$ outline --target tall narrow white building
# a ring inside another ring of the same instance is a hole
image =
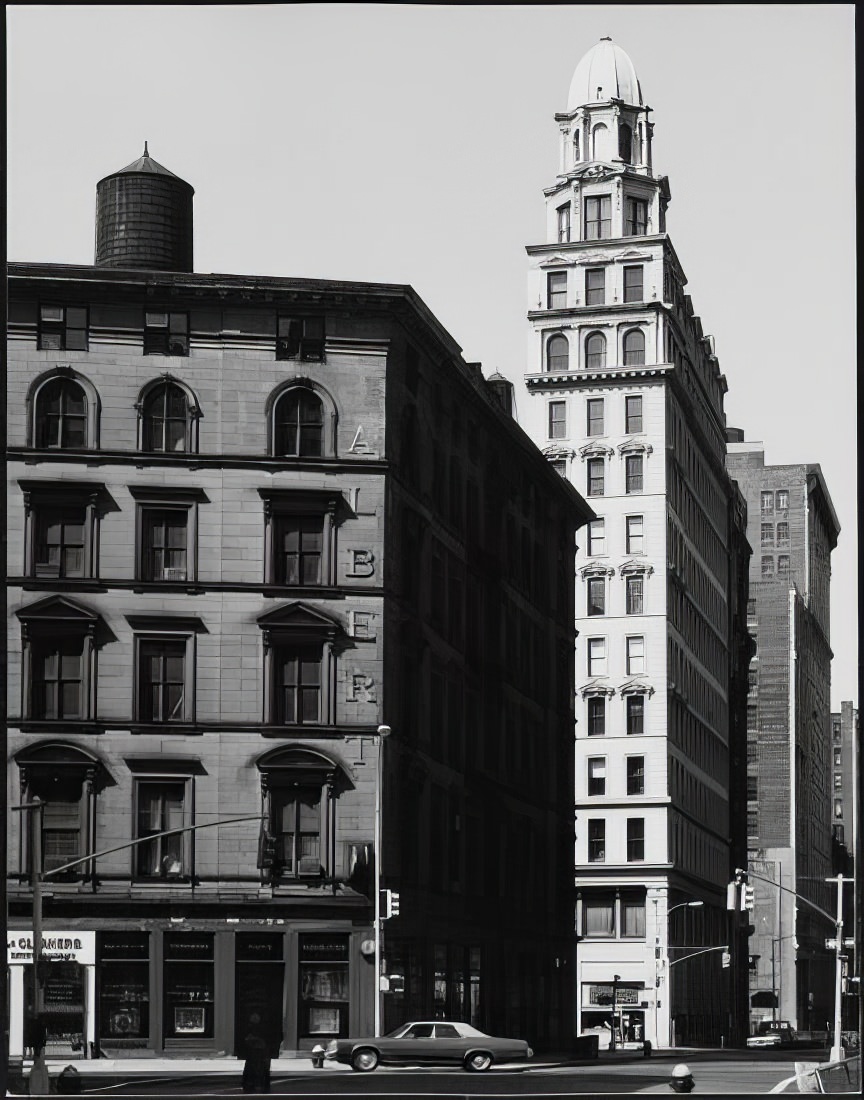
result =
[[[597,516],[577,555],[575,846],[578,1027],[583,1031],[611,1024],[614,1008],[617,1041],[660,1045],[735,1039],[746,985],[746,946],[736,920],[726,914],[726,886],[747,845],[737,826],[745,803],[733,784],[743,782],[745,741],[747,547],[744,502],[725,470],[724,376],[685,289],[686,277],[666,231],[669,182],[653,172],[653,127],[631,59],[611,39],[603,39],[578,63],[565,111],[555,115],[561,135],[557,176],[546,190],[546,242],[528,247],[530,326],[522,422],[559,472],[587,496]]]

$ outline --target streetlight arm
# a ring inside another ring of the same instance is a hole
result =
[[[833,924],[835,924],[836,920],[835,916],[829,913],[805,897],[789,887],[783,885],[776,881],[751,870],[736,869],[736,874],[745,872],[748,876],[756,878],[773,886],[778,889],[792,894],[802,902],[817,912]]]
[[[669,961],[669,968],[693,957],[711,952],[722,951],[728,951],[728,945],[718,945],[720,946],[709,947],[692,953],[677,959]]]
[[[57,867],[42,872],[41,878],[57,874],[105,855],[146,843],[160,837],[193,831],[204,828],[254,820],[262,820],[266,815],[260,814],[233,818],[180,827],[155,833],[128,842],[92,853]]]

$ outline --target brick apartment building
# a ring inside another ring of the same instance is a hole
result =
[[[757,641],[749,672],[747,708],[747,804],[748,868],[760,876],[752,881],[755,897],[750,944],[750,1012],[752,1025],[772,1017],[788,1020],[801,1030],[825,1030],[833,1020],[833,969],[824,939],[834,935],[834,925],[805,904],[796,904],[796,891],[831,915],[836,911],[836,890],[824,881],[832,872],[830,673],[830,556],[841,530],[821,470],[814,464],[766,465],[763,444],[744,441],[743,431],[729,428],[727,467],[748,503],[748,536],[755,549],[751,564],[748,624]]]
[[[47,965],[46,1016],[49,1055],[238,1052],[253,1011],[265,1020],[274,1053],[373,1027],[373,837],[379,724],[393,727],[384,751],[382,883],[401,892],[401,914],[386,924],[384,1026],[416,1014],[455,1017],[547,1047],[569,1037],[572,971],[573,563],[575,532],[594,515],[576,491],[560,479],[508,413],[508,383],[485,380],[409,286],[192,272],[192,188],[146,155],[98,184],[96,264],[12,263],[9,274],[8,415],[8,805],[44,800],[40,847],[46,871],[93,856],[46,881],[45,934],[61,954]],[[20,1056],[28,1044],[32,989],[27,942],[31,918],[29,814],[10,812],[6,837],[10,923],[10,1055]],[[206,828],[224,817],[252,819]]]

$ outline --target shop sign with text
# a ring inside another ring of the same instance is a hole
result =
[[[51,961],[63,961],[89,965],[95,964],[95,931],[66,931],[44,930],[42,936],[42,954],[45,959]],[[7,964],[26,964],[32,962],[33,952],[33,940],[32,931],[19,931],[9,930],[7,934]]]

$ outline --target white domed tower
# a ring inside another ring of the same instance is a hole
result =
[[[745,543],[725,467],[724,377],[685,288],[686,278],[666,232],[667,180],[653,174],[651,121],[632,61],[621,48],[605,37],[580,60],[572,79],[566,111],[554,115],[560,130],[559,174],[546,191],[547,240],[527,247],[530,264],[526,392],[519,419],[555,468],[586,496],[596,515],[576,554],[576,748],[575,755],[578,1029],[601,1027],[613,995],[629,1006],[618,1018],[620,1041],[669,1047],[673,1017],[688,1021],[688,1037],[705,1041],[726,1027],[720,960],[709,953],[671,971],[676,943],[725,943],[725,893],[729,854],[732,684],[746,679],[731,630],[740,596],[730,585],[730,549]],[[747,717],[737,695],[740,737]],[[622,979],[615,994],[608,983],[614,972]]]

